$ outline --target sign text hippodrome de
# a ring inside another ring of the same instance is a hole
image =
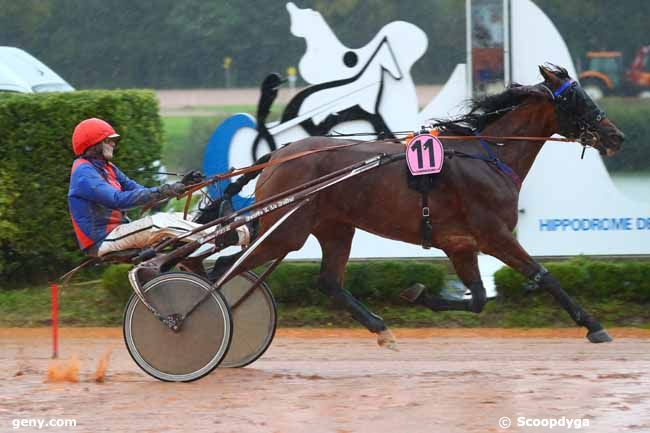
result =
[[[580,232],[585,231],[636,231],[650,230],[650,217],[608,217],[606,218],[557,218],[539,219],[539,231],[545,232],[566,231]]]

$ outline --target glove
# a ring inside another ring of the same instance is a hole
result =
[[[177,182],[172,184],[164,184],[158,188],[158,192],[160,196],[159,199],[177,197],[183,194],[186,190],[186,186],[181,182]]]
[[[181,183],[187,186],[195,184],[202,182],[204,178],[200,171],[194,170],[191,171],[184,175],[180,182]]]

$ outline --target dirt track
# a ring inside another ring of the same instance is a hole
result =
[[[0,329],[0,361],[3,367],[0,380],[0,431],[83,432],[141,431],[146,432],[405,432],[447,432],[550,431],[545,427],[516,427],[517,417],[581,419],[583,432],[650,432],[650,331],[628,329],[610,330],[616,341],[602,346],[587,343],[580,330],[526,330],[452,329],[395,330],[401,351],[397,353],[377,348],[371,335],[361,330],[280,330],[268,353],[250,367],[237,370],[217,370],[202,380],[188,384],[160,383],[141,372],[127,354],[118,328],[62,329],[61,342],[62,367],[75,364],[68,359],[78,357],[78,382],[45,382],[51,361],[49,329]],[[30,418],[74,418],[78,425],[73,428],[28,429],[12,430],[12,420]],[[104,383],[96,383],[93,378],[99,360],[108,349],[113,349]],[[509,416],[515,424],[506,431],[497,425],[502,416]],[[576,431],[556,426],[552,431]]]

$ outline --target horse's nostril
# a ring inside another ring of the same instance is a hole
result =
[[[619,131],[616,131],[609,134],[608,133],[608,137],[612,147],[619,149],[622,145],[622,144],[625,139],[625,134]]]

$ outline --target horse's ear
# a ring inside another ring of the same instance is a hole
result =
[[[554,71],[542,65],[539,65],[539,69],[540,73],[544,79],[545,83],[552,85],[556,85],[561,81],[557,76]]]

